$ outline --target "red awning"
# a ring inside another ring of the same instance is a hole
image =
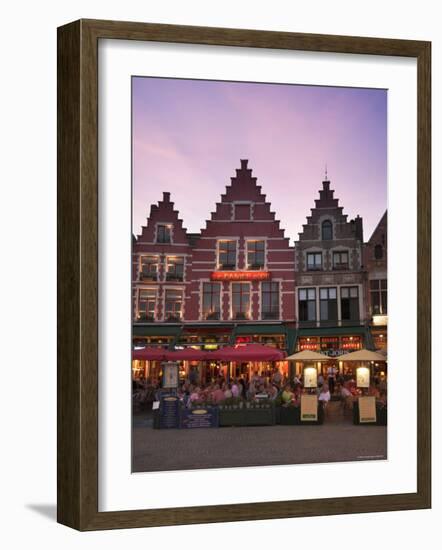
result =
[[[166,354],[166,350],[159,348],[148,347],[141,349],[136,349],[132,351],[132,359],[135,360],[161,361],[165,359]]]
[[[234,361],[238,362],[245,361],[276,361],[283,360],[286,354],[284,352],[269,346],[258,344],[252,344],[248,345],[235,347],[225,347],[216,351],[211,353],[210,356],[213,360]]]
[[[202,351],[198,349],[188,348],[184,348],[186,349],[165,352],[166,360],[171,361],[187,360],[188,361],[200,361],[207,360],[211,355],[207,352]]]

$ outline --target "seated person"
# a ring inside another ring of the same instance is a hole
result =
[[[220,388],[219,384],[216,384],[215,387],[214,391],[212,393],[212,398],[215,403],[218,403],[224,400],[225,398],[225,396],[224,391]]]
[[[287,384],[284,388],[284,389],[281,396],[283,405],[284,404],[287,404],[293,401],[294,397],[294,395],[289,384]]]

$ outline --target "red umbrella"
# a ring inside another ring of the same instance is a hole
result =
[[[202,351],[198,349],[188,348],[184,348],[186,349],[171,351],[167,351],[165,355],[166,356],[166,360],[171,361],[183,360],[192,361],[202,361],[207,359],[209,355],[207,352]]]
[[[259,344],[250,344],[245,346],[231,347],[225,347],[210,354],[210,357],[215,360],[232,361],[240,362],[243,361],[276,361],[283,360],[285,356],[285,353],[272,347]]]
[[[132,351],[132,359],[135,360],[161,361],[165,359],[166,355],[166,350],[159,348],[148,347],[141,349],[136,349]]]

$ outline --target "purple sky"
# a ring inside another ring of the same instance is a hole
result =
[[[364,239],[369,238],[387,206],[387,94],[385,90],[187,80],[133,77],[133,158],[134,192],[133,231],[137,235],[145,224],[151,205],[161,199],[163,191],[169,191],[188,231],[197,232],[203,227],[243,158],[249,159],[249,165],[292,243],[296,239],[321,187],[326,162],[331,185],[350,219],[359,214],[364,218]]]

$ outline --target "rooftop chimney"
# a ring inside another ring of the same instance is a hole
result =
[[[170,202],[170,192],[163,192],[163,202]]]
[[[357,215],[354,221],[355,225],[355,234],[356,238],[363,242],[363,219],[358,215]]]
[[[241,159],[241,169],[247,169],[248,163],[248,159]]]

